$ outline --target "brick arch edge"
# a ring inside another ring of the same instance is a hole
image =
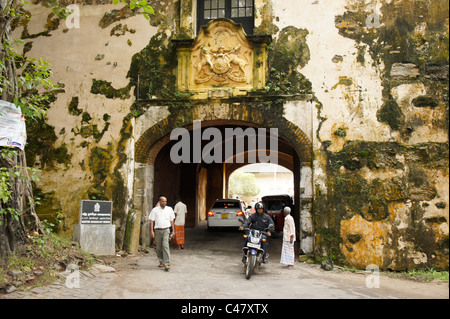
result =
[[[197,106],[191,109],[178,112],[172,114],[158,122],[144,132],[135,143],[135,159],[137,163],[148,164],[152,165],[162,147],[170,142],[170,134],[173,129],[180,127],[192,128],[192,125],[195,120],[202,120],[202,127],[212,126],[222,124],[251,126],[265,128],[278,128],[279,137],[292,144],[301,162],[310,162],[312,159],[312,144],[310,140],[302,130],[298,126],[281,116],[276,116],[257,107],[251,106],[234,106],[222,107],[220,112],[209,112],[201,106]]]

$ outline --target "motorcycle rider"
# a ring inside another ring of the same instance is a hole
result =
[[[264,231],[269,228],[267,234],[270,238],[271,234],[270,231],[274,231],[274,223],[272,219],[269,215],[264,212],[264,207],[263,203],[259,202],[255,204],[256,213],[250,215],[240,227],[239,229],[242,230],[250,226],[251,229],[255,229],[260,231]],[[263,263],[267,263],[267,256],[268,244],[267,240],[262,242],[261,247],[264,251],[263,259]],[[247,245],[247,239],[244,243],[244,247]]]

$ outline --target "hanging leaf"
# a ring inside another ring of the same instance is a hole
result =
[[[147,13],[152,15],[156,14],[155,13],[153,8],[149,6],[145,6],[144,8],[143,6],[143,10]]]

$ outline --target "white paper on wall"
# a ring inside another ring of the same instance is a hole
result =
[[[26,129],[25,120],[23,115],[19,107],[12,103],[6,101],[0,100],[0,146],[18,147],[23,151],[25,146],[26,140]]]

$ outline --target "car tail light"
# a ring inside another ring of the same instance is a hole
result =
[[[240,211],[236,214],[237,217],[238,215],[238,217],[243,215],[243,213],[244,212]]]
[[[211,211],[209,211],[208,214],[208,216],[213,217],[214,215],[215,214]]]

